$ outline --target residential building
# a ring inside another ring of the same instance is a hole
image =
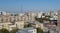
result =
[[[49,12],[45,12],[45,16],[50,16],[50,13]]]
[[[41,28],[43,31],[43,23],[41,23],[37,21],[31,22],[33,21],[29,22],[32,26],[32,27],[37,28]]]
[[[8,13],[1,11],[0,10],[0,15],[6,15]]]
[[[16,25],[9,25],[8,31],[9,30],[10,31],[16,28]]]
[[[16,27],[19,29],[23,29],[24,27],[24,21],[18,21],[16,22],[15,23]]]
[[[9,29],[9,25],[12,25],[12,23],[8,22],[3,22],[5,23],[0,23],[1,30],[3,28],[10,30]]]
[[[37,14],[37,18],[41,18],[41,17],[43,13],[44,12],[38,12]]]
[[[35,21],[35,16],[37,15],[36,12],[30,12],[32,11],[24,13],[28,16],[28,20],[31,21]]]
[[[54,15],[54,11],[50,11],[50,16],[53,17]]]

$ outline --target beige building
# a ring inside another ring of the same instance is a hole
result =
[[[26,22],[31,21],[35,21],[35,16],[38,14],[35,12],[28,12],[24,14],[19,14],[15,16],[16,15],[1,15],[0,18],[0,22],[10,22],[21,21],[25,21]]]
[[[14,16],[10,16],[11,20],[11,22],[14,22]]]
[[[54,15],[54,11],[50,11],[50,16],[53,17]]]
[[[18,21],[16,22],[15,23],[16,27],[19,29],[23,29],[24,27],[24,21]]]
[[[31,25],[36,28],[41,28],[42,30],[44,26],[43,23],[35,22]]]
[[[17,21],[17,23],[16,21],[14,25],[11,23],[10,22],[0,23],[0,29],[4,28],[10,31],[11,30],[15,28],[22,29],[24,28],[24,21]]]
[[[0,22],[10,22],[10,16],[2,15],[0,17]]]
[[[8,22],[3,22],[5,23],[0,23],[0,28],[2,28],[9,29],[9,25],[12,25],[12,23]]]
[[[28,20],[31,21],[35,21],[35,16],[38,14],[35,12],[30,12],[32,11],[25,13],[28,17]]]
[[[11,22],[11,18],[10,20],[11,17],[10,16],[6,16],[6,22]]]
[[[22,19],[24,22],[28,22],[28,16],[27,15],[24,15],[23,14]]]
[[[16,28],[16,25],[10,25],[8,30],[11,31],[11,30]]]
[[[22,29],[24,28],[24,21],[17,21],[17,23],[16,21],[14,25],[10,25],[9,28],[9,30],[11,30],[15,28]]]

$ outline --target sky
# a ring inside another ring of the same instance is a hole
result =
[[[51,10],[56,10],[54,11],[59,10],[60,10],[60,0],[0,0],[0,11],[10,12],[14,13],[18,13],[30,11],[38,12],[39,11],[47,12]]]

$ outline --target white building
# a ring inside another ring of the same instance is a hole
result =
[[[21,30],[20,30],[17,32],[15,33],[37,33],[36,29],[32,27],[28,27],[30,28],[25,28]]]
[[[1,16],[2,15],[6,15],[6,12],[0,11]]]
[[[54,16],[49,19],[51,20],[57,20],[58,17],[56,16]]]
[[[19,16],[23,16],[24,14],[25,13],[20,13]]]
[[[51,13],[47,12],[46,11],[45,16],[49,16],[50,14]]]
[[[18,21],[16,22],[15,23],[16,27],[19,29],[23,29],[24,27],[24,21]]]
[[[41,17],[43,13],[42,12],[38,12],[40,13],[37,13],[37,18],[41,18]]]

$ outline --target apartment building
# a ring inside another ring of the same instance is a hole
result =
[[[5,15],[1,15],[0,18],[0,22],[12,22],[19,21],[23,21],[27,22],[31,20],[31,21],[35,21],[35,16],[38,14],[35,12],[28,12],[24,14],[19,14],[17,15],[8,13]]]
[[[43,23],[38,23],[40,22],[36,21],[31,25],[36,28],[41,28],[43,31],[43,26],[44,28]]]
[[[32,11],[25,13],[28,17],[28,20],[31,21],[35,21],[35,16],[37,15],[36,12],[30,12]]]
[[[44,12],[38,12],[37,14],[37,18],[41,18],[43,13]]]
[[[32,22],[34,21],[32,21],[27,22],[33,26],[31,27],[37,28],[41,28],[43,30],[44,25],[42,25],[44,24],[37,21]]]
[[[14,26],[15,24],[18,29],[23,29],[24,27],[24,21],[18,21],[16,22],[15,22]]]
[[[0,29],[4,28],[10,31],[11,30],[15,28],[22,29],[24,28],[24,21],[18,21],[16,22],[15,23],[15,24],[10,23],[12,22],[8,22],[0,23]]]
[[[16,28],[16,25],[11,25],[13,24],[9,25],[9,29],[8,30],[10,31]]]
[[[1,30],[2,28],[9,29],[9,25],[12,25],[12,23],[8,22],[3,22],[5,23],[0,23]]]
[[[50,11],[50,16],[53,17],[54,15],[54,11]]]

